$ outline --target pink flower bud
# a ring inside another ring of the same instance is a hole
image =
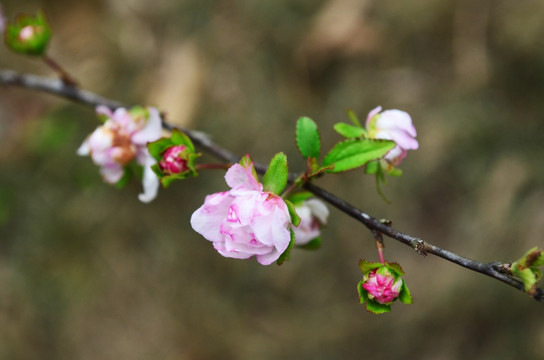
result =
[[[378,269],[372,270],[369,274],[364,276],[362,287],[368,292],[368,298],[376,301],[382,304],[388,304],[394,301],[399,295],[404,281],[401,278],[395,279],[395,276],[383,266],[378,274]]]
[[[160,162],[159,165],[162,171],[169,174],[177,174],[188,170],[187,163],[187,159],[183,157],[184,153],[187,148],[183,145],[177,145],[167,149],[163,156],[163,158]]]

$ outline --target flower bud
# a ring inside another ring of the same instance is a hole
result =
[[[378,273],[378,270],[374,270],[364,277],[362,286],[368,293],[368,298],[373,299],[382,304],[388,304],[394,301],[399,295],[404,281],[401,278],[395,279],[395,276],[386,268],[382,268],[381,273]]]
[[[186,146],[182,145],[177,145],[167,149],[163,156],[163,158],[160,162],[159,165],[162,171],[167,174],[178,174],[188,170],[186,154],[187,150]]]
[[[366,302],[366,309],[371,312],[377,314],[385,313],[391,311],[391,304],[398,299],[403,303],[412,304],[412,298],[408,289],[402,277],[404,273],[399,264],[395,263],[371,263],[361,259],[359,265],[363,274],[363,278],[358,285],[358,290],[361,304]]]
[[[8,48],[15,52],[35,56],[43,56],[45,52],[52,34],[50,26],[45,16],[42,12],[38,12],[38,14],[34,17],[30,15],[19,15],[14,24],[8,23],[5,32],[5,43]],[[0,15],[0,29],[2,26],[1,14]]]

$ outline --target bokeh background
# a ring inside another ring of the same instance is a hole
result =
[[[49,52],[87,89],[126,103],[159,106],[174,123],[207,132],[219,143],[240,155],[250,151],[255,160],[266,163],[277,151],[287,152],[293,172],[304,169],[294,144],[294,123],[301,114],[312,117],[321,128],[324,147],[329,149],[340,137],[332,131],[333,123],[346,120],[346,108],[353,108],[362,119],[376,105],[409,111],[418,130],[419,150],[411,152],[401,166],[405,176],[391,179],[384,191],[393,204],[387,205],[374,191],[374,179],[358,171],[322,179],[317,183],[375,216],[391,219],[397,228],[452,251],[482,261],[513,261],[534,245],[544,247],[544,2],[527,0],[379,0],[276,0],[272,1],[132,0],[55,1],[2,0],[3,9],[11,19],[18,13],[45,10],[55,31]],[[360,224],[333,209],[320,251],[296,251],[282,267],[223,258],[188,225],[190,216],[208,193],[225,190],[222,170],[202,173],[201,177],[174,184],[148,206],[137,202],[140,185],[137,180],[121,191],[103,183],[90,159],[76,156],[76,148],[98,124],[92,109],[50,95],[0,86],[0,359],[359,359],[367,357],[389,359],[544,359],[544,306],[505,285],[432,256],[424,258],[402,244],[386,240],[386,258],[402,263],[415,304],[394,304],[393,313],[375,317],[358,304],[359,258],[378,259],[371,234]],[[54,75],[36,59],[18,56],[0,48],[0,67],[50,76]]]

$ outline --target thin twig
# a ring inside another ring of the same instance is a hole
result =
[[[423,255],[432,254],[468,269],[481,273],[505,283],[523,292],[524,292],[524,284],[510,276],[504,269],[509,265],[499,262],[484,263],[469,259],[424,241],[419,238],[397,231],[387,223],[379,220],[358,209],[344,200],[311,183],[306,183],[302,187],[363,224],[371,231],[381,233],[410,247]],[[122,103],[102,97],[96,94],[70,86],[57,79],[52,79],[34,75],[22,74],[8,70],[0,70],[0,84],[22,87],[28,89],[36,90],[67,98],[86,105],[94,106],[103,105],[113,108],[124,106]],[[163,119],[163,128],[169,130],[177,128],[186,133],[195,144],[211,155],[223,161],[233,163],[238,161],[241,157],[214,143],[208,135],[198,131],[185,129],[171,125]],[[532,296],[537,301],[544,302],[544,291],[538,287]],[[265,174],[266,165],[254,163],[257,173]],[[289,174],[290,183],[296,179],[295,174]]]

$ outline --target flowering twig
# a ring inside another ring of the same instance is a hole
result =
[[[468,269],[481,273],[505,283],[523,292],[525,291],[523,282],[517,280],[509,275],[510,263],[494,262],[484,263],[469,259],[452,252],[426,242],[419,238],[397,231],[387,222],[382,221],[367,214],[329,192],[309,182],[302,186],[312,193],[363,224],[374,233],[380,233],[411,247],[422,255],[432,254]],[[105,105],[111,108],[122,107],[122,103],[68,85],[61,80],[42,77],[34,75],[22,74],[8,70],[0,70],[0,84],[20,87],[45,92],[91,106]],[[225,162],[236,163],[240,157],[216,144],[204,133],[197,131],[180,128],[172,125],[165,121],[163,116],[162,125],[164,129],[171,130],[176,128],[185,132],[195,144],[211,155]],[[537,288],[529,294],[537,301],[544,302],[544,290]],[[255,170],[262,175],[266,172],[266,166],[255,162]],[[288,179],[291,183],[298,177],[294,174],[290,174]]]

